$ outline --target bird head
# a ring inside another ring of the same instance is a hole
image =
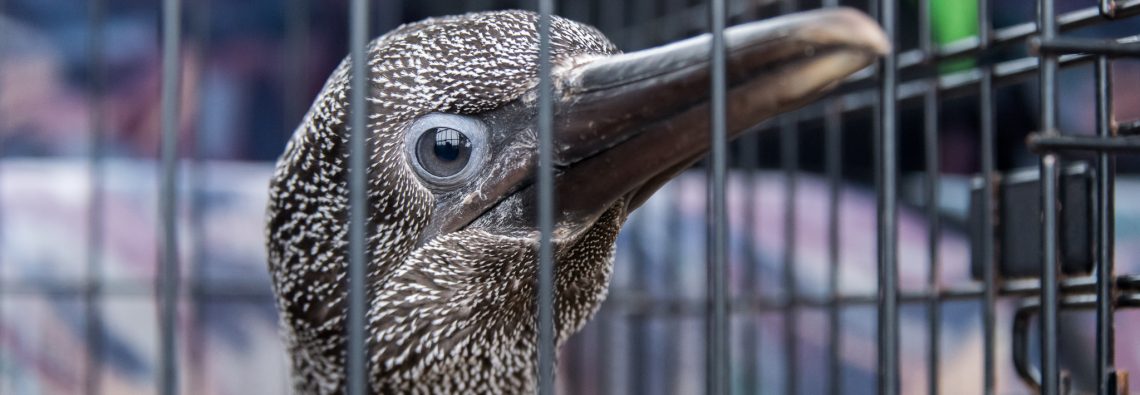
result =
[[[368,45],[367,194],[368,353],[372,388],[378,392],[420,389],[513,392],[534,388],[536,340],[535,296],[539,234],[536,225],[536,190],[539,38],[535,13],[502,11],[438,18],[401,26]],[[706,154],[709,144],[710,39],[707,35],[625,55],[594,28],[555,16],[551,22],[551,49],[554,96],[553,160],[556,209],[554,231],[556,338],[559,344],[588,321],[606,295],[616,237],[626,217],[667,181]],[[344,385],[344,337],[348,206],[347,161],[349,68],[348,59],[331,76],[280,159],[271,186],[268,229],[269,265],[293,365],[295,386],[302,392],[336,392]],[[888,51],[890,45],[874,22],[855,10],[835,9],[803,13],[727,28],[727,127],[730,138],[773,115],[799,107]]]

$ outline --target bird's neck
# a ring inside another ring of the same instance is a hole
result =
[[[535,240],[527,238],[508,239],[478,230],[464,230],[437,238],[418,249],[379,287],[370,304],[370,334],[373,379],[382,390],[394,392],[445,392],[466,391],[500,393],[530,393],[536,382],[537,343],[535,289],[537,250]],[[613,247],[626,213],[619,207],[608,212],[570,245],[558,245],[556,251],[556,343],[561,345],[590,319],[604,300],[612,271]]]

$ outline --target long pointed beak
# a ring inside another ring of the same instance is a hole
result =
[[[655,48],[603,58],[558,72],[554,131],[555,139],[556,189],[559,227],[572,232],[592,223],[620,199],[626,199],[628,211],[637,207],[664,183],[706,154],[709,148],[710,34]],[[803,12],[728,28],[725,32],[727,52],[727,127],[730,139],[772,116],[798,108],[839,83],[849,75],[871,64],[880,56],[889,53],[891,45],[876,23],[865,15],[848,7]],[[534,187],[525,187],[508,197],[522,200],[513,205],[512,222],[522,226],[533,226]]]
[[[605,58],[569,71],[556,114],[556,159],[563,168],[556,182],[560,210],[572,223],[575,217],[594,217],[620,197],[627,196],[632,211],[667,180],[706,154],[709,144],[710,37],[705,35],[661,47]],[[890,51],[890,44],[876,23],[856,10],[841,8],[805,12],[725,29],[728,92],[726,121],[730,139],[737,136],[749,127],[778,114],[799,107]]]

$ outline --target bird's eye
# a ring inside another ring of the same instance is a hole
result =
[[[405,139],[405,150],[407,158],[421,179],[427,181],[430,186],[440,188],[452,187],[472,177],[481,166],[486,157],[487,126],[477,118],[469,116],[441,113],[430,113],[416,120],[409,125]]]
[[[447,127],[435,127],[429,129],[419,137],[416,150],[416,158],[420,165],[428,172],[437,177],[449,177],[461,172],[470,160],[472,148],[470,140],[464,133]]]

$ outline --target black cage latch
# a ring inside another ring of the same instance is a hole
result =
[[[996,176],[993,200],[994,222],[994,251],[998,274],[1003,278],[1027,278],[1040,276],[1042,255],[1041,189],[1038,168],[1028,168]],[[1084,162],[1064,168],[1059,180],[1058,204],[1060,208],[1058,236],[1062,272],[1067,275],[1090,274],[1093,266],[1093,171]],[[971,246],[971,275],[976,279],[983,279],[984,257],[982,253],[984,240],[983,193],[984,178],[977,176],[972,184],[969,211],[969,230]]]

